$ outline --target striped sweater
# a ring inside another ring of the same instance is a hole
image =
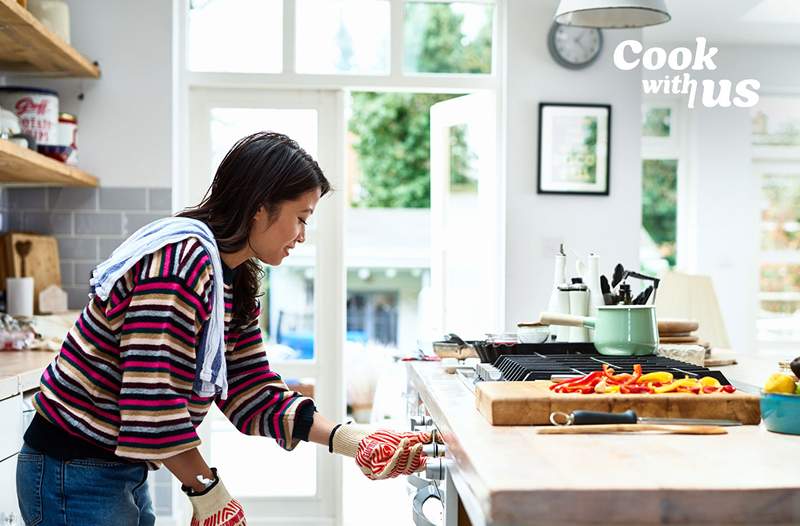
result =
[[[225,275],[225,319],[226,359],[229,388],[227,400],[199,397],[192,389],[195,373],[195,347],[199,345],[201,325],[209,317],[211,308],[212,268],[208,255],[197,240],[189,238],[144,257],[117,283],[106,302],[94,297],[83,311],[63,343],[60,353],[44,372],[34,404],[39,415],[67,432],[124,458],[150,460],[168,458],[200,444],[196,430],[214,402],[241,433],[271,437],[284,449],[292,451],[300,439],[293,435],[295,419],[301,409],[307,414],[314,401],[289,390],[278,374],[270,369],[256,317],[244,326],[237,327],[231,322],[233,302],[230,270]]]

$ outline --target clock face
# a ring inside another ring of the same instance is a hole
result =
[[[602,46],[602,35],[599,29],[554,24],[548,35],[548,46],[553,57],[558,63],[568,68],[577,69],[588,66],[598,57]]]

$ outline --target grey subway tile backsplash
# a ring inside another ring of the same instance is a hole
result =
[[[61,286],[68,293],[68,307],[71,309],[81,310],[87,305],[89,300],[88,296],[89,292],[89,287],[88,283],[84,286]]]
[[[172,204],[171,201],[172,194],[171,189],[165,188],[150,188],[148,191],[148,210],[153,211],[170,212]]]
[[[58,240],[62,286],[68,294],[70,308],[81,309],[87,304],[90,272],[97,264],[108,257],[129,235],[145,224],[169,215],[171,206],[171,190],[162,188],[18,188],[0,187],[0,231],[22,231],[54,236]]]
[[[9,189],[8,204],[10,210],[43,210],[47,209],[47,189],[43,188],[16,188]]]
[[[74,286],[79,286],[88,285],[90,278],[92,272],[99,262],[84,263],[78,262],[74,263],[74,273],[71,281]]]
[[[54,210],[66,210],[70,211],[81,210],[97,210],[98,206],[98,189],[94,188],[50,188],[48,196],[49,198],[49,209]]]
[[[141,227],[153,221],[154,221],[162,218],[169,214],[159,213],[124,213],[123,230],[123,235],[128,236],[132,234]]]
[[[122,234],[122,216],[118,213],[87,213],[79,212],[74,214],[75,226],[75,235],[111,235],[118,236]]]
[[[126,239],[122,237],[117,238],[98,238],[98,257],[100,260],[104,260],[109,257],[114,250]]]
[[[67,261],[63,261],[63,258],[60,264],[60,270],[62,286],[70,286],[74,284],[74,263]]]
[[[36,212],[26,211],[22,213],[22,230],[50,235],[53,234],[73,234],[72,223],[72,214],[67,212]]]
[[[141,210],[143,211],[147,209],[147,194],[148,190],[144,188],[101,188],[99,191],[99,210]]]
[[[58,238],[59,254],[60,259],[65,260],[71,260],[94,261],[98,259],[97,242],[96,238],[90,237],[82,237],[80,238]]]

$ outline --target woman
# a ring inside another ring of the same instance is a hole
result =
[[[316,411],[313,400],[288,390],[280,376],[269,368],[258,325],[258,294],[261,271],[258,261],[275,267],[304,239],[307,221],[330,186],[317,163],[290,138],[277,133],[258,133],[240,140],[225,156],[201,205],[180,214],[151,224],[136,232],[92,273],[93,297],[67,336],[57,357],[44,373],[34,403],[37,413],[24,438],[25,442],[18,459],[17,483],[20,508],[26,525],[149,525],[156,521],[146,486],[148,468],[163,464],[179,479],[193,506],[192,524],[245,525],[244,511],[226,491],[215,469],[208,466],[198,451],[200,441],[195,431],[214,402],[241,433],[270,437],[288,451],[304,440],[326,445],[330,452],[353,456],[364,473],[374,480],[422,470],[427,462],[421,446],[432,441],[430,434],[367,430],[353,425],[335,425]]]

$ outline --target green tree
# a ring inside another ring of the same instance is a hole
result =
[[[388,93],[359,92],[353,94],[349,130],[355,136],[353,147],[358,157],[361,174],[361,195],[354,200],[353,206],[426,208],[430,206],[430,122],[429,111],[433,104],[457,96],[452,94]],[[446,4],[412,4],[407,4],[407,16],[414,20],[412,27],[425,27],[421,35],[407,35],[406,42],[420,41],[416,58],[416,70],[422,72],[438,72],[489,73],[491,65],[492,20],[490,15],[487,23],[470,42],[461,31],[463,17]],[[461,128],[453,128],[453,145],[451,155],[451,184],[454,189],[469,189],[474,187],[474,179],[468,175],[472,159],[466,140],[466,132]]]
[[[673,268],[676,263],[676,249],[677,193],[677,160],[644,160],[642,175],[642,225],[659,248],[662,254]]]

